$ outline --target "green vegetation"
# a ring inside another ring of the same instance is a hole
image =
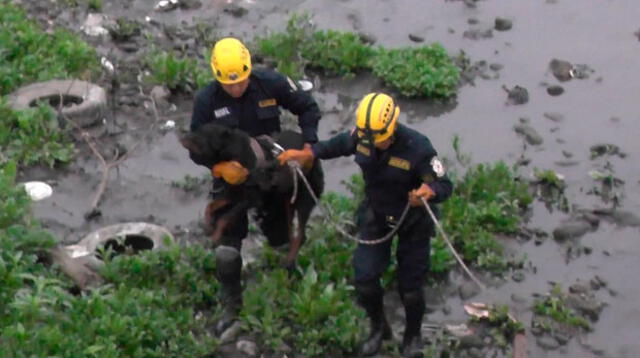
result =
[[[90,77],[98,71],[99,67],[95,52],[91,47],[67,31],[58,29],[51,34],[45,33],[33,22],[28,20],[24,11],[4,0],[0,0],[0,95],[5,96],[22,85],[34,82],[55,79]],[[58,162],[64,163],[70,161],[73,155],[73,147],[58,128],[56,116],[50,107],[45,105],[19,112],[11,110],[4,98],[0,98],[0,165],[13,160],[22,165],[29,165],[43,163],[51,167]]]
[[[457,86],[459,79],[459,70],[453,63],[446,51],[441,45],[437,44],[415,48],[388,49],[380,48],[376,56],[373,60],[372,69],[374,74],[381,78],[388,85],[397,90],[403,95],[409,97],[450,97],[456,93]]]
[[[45,33],[33,22],[29,20],[23,10],[10,4],[8,0],[0,0],[0,94],[5,95],[24,84],[58,78],[80,78],[87,79],[100,68],[95,51],[92,47],[82,41],[66,30],[57,29],[51,34]]]
[[[350,76],[360,71],[370,70],[388,85],[408,97],[429,97],[446,98],[455,94],[459,79],[459,70],[441,45],[435,44],[414,48],[392,49],[380,48],[376,50],[365,44],[357,34],[330,30],[315,30],[308,15],[293,14],[284,33],[273,33],[256,40],[258,51],[261,55],[273,60],[279,71],[295,79],[302,78],[307,67],[322,69],[327,75]]]
[[[559,323],[560,325],[584,329],[585,330],[591,330],[591,326],[586,319],[578,315],[574,310],[570,308],[566,302],[566,295],[563,293],[560,285],[556,284],[552,289],[545,297],[538,299],[534,302],[534,313],[543,318],[536,320],[543,330],[549,332],[554,331]]]
[[[492,164],[479,164],[468,167],[463,177],[455,181],[454,195],[443,204],[442,223],[452,243],[466,262],[495,273],[505,272],[510,262],[502,254],[502,246],[494,237],[501,234],[513,235],[518,232],[521,212],[533,201],[528,192],[526,183],[518,181],[514,170],[502,162]],[[439,236],[432,244],[432,273],[445,273],[456,265],[452,256],[443,240]],[[458,153],[457,157],[465,157]],[[455,177],[455,173],[449,174]]]
[[[152,83],[165,85],[171,90],[176,90],[189,88],[193,89],[202,87],[211,81],[211,75],[210,70],[199,64],[197,60],[191,58],[179,56],[172,51],[163,51],[154,48],[149,52],[145,58],[145,64],[150,70],[151,74],[147,79]]]
[[[481,322],[486,321],[490,328],[489,335],[496,346],[502,349],[506,349],[510,347],[513,340],[516,334],[524,332],[524,325],[520,322],[515,320],[509,313],[509,306],[498,304],[496,305],[491,305],[489,312],[489,317],[486,319],[482,318],[472,317],[472,322],[480,323]]]
[[[52,168],[57,162],[66,163],[72,159],[74,152],[73,146],[59,129],[56,115],[49,105],[41,105],[35,108],[22,111],[12,111],[1,97],[0,99],[0,145],[0,164],[10,160],[16,161],[20,164],[27,166],[38,163],[46,164]]]

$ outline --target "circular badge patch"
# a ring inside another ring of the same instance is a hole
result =
[[[440,160],[439,159],[439,158],[434,156],[431,160],[430,164],[437,177],[441,177],[445,175],[445,170],[444,166]]]

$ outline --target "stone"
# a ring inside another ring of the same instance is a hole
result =
[[[528,91],[526,88],[516,85],[513,89],[509,89],[505,86],[502,87],[508,94],[508,101],[510,104],[519,105],[527,103],[529,100],[529,96]]]
[[[552,96],[558,96],[564,93],[564,88],[560,86],[556,85],[552,85],[554,86],[549,86],[547,89],[547,93]]]
[[[541,347],[546,350],[555,350],[559,348],[560,344],[557,340],[557,339],[551,336],[547,335],[542,335],[544,336],[541,336],[536,339],[536,343]]]
[[[459,286],[459,294],[462,300],[466,300],[476,295],[480,292],[480,289],[474,282],[470,281],[464,283]]]
[[[414,33],[412,33],[408,35],[408,36],[411,41],[419,43],[424,42],[424,37],[416,34]]]
[[[556,241],[563,242],[572,239],[581,237],[592,229],[592,227],[590,223],[584,220],[578,219],[572,219],[561,224],[560,226],[553,230],[553,236]]]
[[[511,20],[504,18],[497,17],[495,20],[494,25],[494,29],[498,30],[499,31],[507,31],[511,29],[513,25],[513,23]]]
[[[553,121],[554,122],[562,122],[564,119],[564,115],[560,113],[554,112],[545,112],[543,115],[544,117]]]
[[[236,344],[236,348],[240,351],[252,357],[256,356],[258,351],[257,345],[253,342],[248,340],[239,340]]]
[[[553,74],[559,81],[564,82],[569,80],[572,78],[571,71],[573,70],[573,66],[570,62],[562,60],[556,59],[552,59],[549,65],[549,67]]]
[[[543,143],[543,139],[541,135],[532,127],[526,124],[519,124],[514,126],[514,131],[519,134],[525,137],[528,144],[533,145],[539,145]]]

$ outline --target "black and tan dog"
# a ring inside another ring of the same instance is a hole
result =
[[[306,238],[305,229],[315,202],[301,178],[297,178],[297,191],[295,195],[295,201],[291,203],[294,192],[294,175],[289,167],[279,165],[273,153],[273,141],[285,149],[301,149],[304,144],[301,134],[291,131],[284,131],[272,137],[262,137],[252,138],[246,133],[240,130],[214,124],[207,124],[181,138],[182,145],[189,150],[190,154],[199,158],[200,163],[210,168],[223,161],[237,161],[249,171],[249,176],[243,184],[229,187],[223,196],[213,199],[207,206],[205,213],[205,224],[212,232],[212,240],[217,244],[229,223],[238,219],[238,215],[250,208],[256,208],[261,229],[271,245],[279,246],[289,241],[289,249],[286,261],[287,267],[292,267],[295,263],[299,249]],[[320,162],[316,160],[311,167],[302,170],[318,198],[324,189],[324,175]],[[214,215],[220,208],[232,206],[214,222]],[[297,216],[297,232],[293,232],[293,222]]]

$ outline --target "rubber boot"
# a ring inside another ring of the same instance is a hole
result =
[[[220,246],[215,250],[216,262],[216,275],[221,285],[220,294],[220,299],[223,310],[221,317],[215,324],[215,332],[217,336],[221,335],[237,320],[238,314],[242,306],[241,270],[242,264],[240,254],[236,248],[229,246]]]
[[[392,332],[384,313],[383,302],[383,290],[379,287],[361,287],[357,287],[358,298],[360,303],[365,310],[370,321],[370,333],[368,337],[363,343],[360,350],[361,356],[370,356],[379,352],[383,340],[391,338]]]
[[[422,289],[401,294],[402,300],[405,308],[406,322],[402,345],[402,353],[404,358],[423,358],[423,344],[421,334],[421,327],[425,309],[425,304]]]

